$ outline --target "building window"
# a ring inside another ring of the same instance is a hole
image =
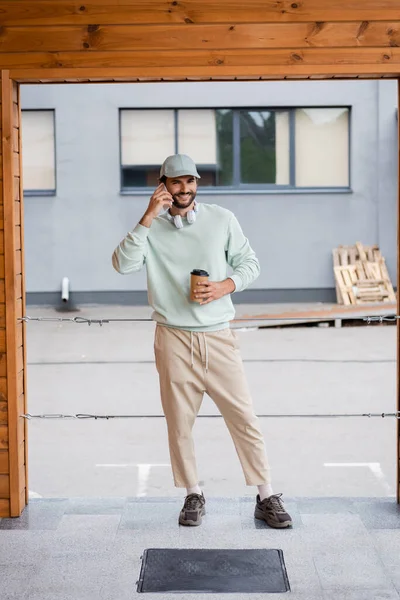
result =
[[[56,191],[55,158],[55,110],[22,110],[22,143],[23,177],[24,195],[54,195]]]
[[[187,154],[196,162],[201,179],[201,187],[225,189],[349,188],[349,108],[316,108],[262,109],[256,108],[222,109],[172,109],[158,110],[124,109],[120,111],[121,145],[121,191],[132,191],[157,187],[160,166],[166,157],[177,152]]]

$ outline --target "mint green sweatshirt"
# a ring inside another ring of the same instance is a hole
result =
[[[230,294],[204,305],[190,301],[190,274],[193,269],[202,269],[208,272],[210,281],[221,281],[229,277],[233,280],[238,292],[250,285],[259,275],[259,263],[234,214],[230,211],[216,205],[199,204],[195,222],[190,224],[183,218],[183,228],[178,230],[164,212],[154,219],[150,228],[138,224],[122,241],[113,253],[112,264],[119,273],[126,274],[138,271],[146,265],[149,303],[154,310],[152,317],[159,323],[166,326],[193,331],[214,331],[225,328],[234,317],[235,313]],[[232,268],[233,273],[228,275],[228,265]]]

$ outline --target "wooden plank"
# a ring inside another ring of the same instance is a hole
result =
[[[397,19],[399,11],[397,3],[392,0],[368,0],[362,3],[358,0],[345,1],[341,0],[326,2],[319,0],[304,0],[297,2],[290,0],[249,0],[245,2],[226,0],[187,0],[183,2],[168,2],[157,0],[122,0],[113,3],[109,0],[91,0],[87,3],[62,0],[53,1],[45,0],[9,0],[1,2],[1,17],[2,25],[41,25],[106,24],[110,23],[141,24],[180,22],[189,24],[194,23],[247,22],[277,22],[314,20],[319,21],[375,20],[377,21]]]
[[[189,65],[182,67],[126,67],[98,68],[92,67],[82,68],[46,69],[46,80],[43,69],[21,69],[15,68],[9,71],[12,78],[21,83],[65,83],[65,79],[86,78],[94,82],[112,82],[117,78],[122,77],[127,81],[136,81],[140,78],[144,78],[148,81],[158,80],[162,81],[166,78],[181,79],[183,71],[186,81],[194,77],[203,80],[235,80],[239,77],[256,77],[262,79],[263,76],[277,76],[277,79],[290,79],[296,76],[310,77],[312,75],[321,75],[325,79],[334,76],[338,78],[350,73],[354,78],[358,78],[364,74],[368,79],[379,77],[386,75],[396,79],[400,74],[400,66],[396,64],[391,65],[370,63],[366,64],[331,64],[322,65],[249,65],[240,67],[223,65],[194,67]]]
[[[13,129],[13,151],[18,153],[19,151],[19,129],[15,127]]]
[[[397,226],[398,230],[397,243],[397,315],[400,315],[400,237],[399,233],[400,221],[400,177],[397,178]],[[396,383],[396,410],[400,413],[400,320],[397,319],[397,344]],[[397,450],[396,473],[396,491],[397,503],[400,504],[400,419],[396,419]],[[400,119],[397,119],[397,136],[398,142],[397,146],[398,172],[400,174]],[[400,107],[400,78],[397,83],[397,107]]]
[[[355,264],[356,262],[356,248],[354,247],[350,247],[348,251],[349,255],[349,260],[350,264]]]
[[[212,49],[272,48],[347,47],[395,47],[400,45],[400,20],[385,22],[323,22],[262,24],[264,23],[240,24],[164,25],[105,25],[71,26],[47,26],[44,31],[41,27],[3,27],[1,38],[1,53],[18,52],[22,53],[39,52],[66,52],[90,50],[116,51],[133,50]],[[3,70],[6,64],[0,55],[0,65]]]
[[[24,431],[25,423],[25,418],[19,415],[18,420],[18,424],[17,428],[20,440],[20,443],[18,447],[18,453],[19,455],[19,450],[21,447],[22,441],[24,441],[23,435]],[[20,403],[19,399],[17,403],[19,405]]]
[[[18,399],[18,411],[19,415],[21,415],[25,414],[25,402],[24,393],[22,392]],[[23,372],[22,370],[21,372]]]
[[[16,317],[17,319],[22,317],[24,316],[24,312],[23,307],[22,298],[20,299],[18,299],[16,305]],[[2,305],[0,303],[0,327],[1,325],[1,309]]]
[[[23,438],[25,424],[20,422],[18,415],[17,375],[23,366],[17,344],[16,300],[22,295],[21,275],[16,275],[15,251],[16,243],[15,209],[14,192],[14,177],[16,168],[15,157],[12,146],[12,136],[13,128],[19,124],[19,106],[14,100],[15,96],[14,83],[9,76],[9,72],[2,70],[1,75],[2,101],[2,117],[3,193],[4,221],[7,225],[4,231],[5,281],[6,325],[6,364],[8,415],[10,464],[10,508],[12,516],[19,516],[21,511],[20,505],[21,485],[18,460],[18,449]],[[4,375],[0,371],[0,376]]]
[[[14,203],[15,225],[21,225],[21,202],[16,200],[15,199]],[[19,183],[19,179],[18,177],[18,181]]]
[[[4,304],[6,300],[5,295],[5,279],[1,280],[0,281],[0,303]]]
[[[12,103],[13,115],[12,126],[15,128],[19,128],[20,119],[19,115],[18,106],[16,102],[14,102]]]
[[[15,254],[16,270],[16,274],[22,274],[22,253],[20,248],[19,250],[17,250]],[[0,279],[1,277],[1,270],[2,272],[1,265],[2,261],[1,260],[1,255],[0,258]],[[19,245],[22,245],[22,241],[21,239],[21,244]]]
[[[151,52],[147,50],[109,52],[105,51],[87,52],[56,52],[50,53],[36,52],[28,54],[1,54],[0,59],[5,67],[22,69],[43,68],[42,77],[43,80],[48,69],[64,69],[93,67],[98,68],[118,67],[120,69],[127,67],[184,67],[188,65],[195,67],[207,66],[212,67],[260,66],[271,65],[275,66],[326,65],[398,65],[400,61],[400,48],[300,48],[275,48],[277,49],[250,48],[221,50],[204,48],[200,50],[187,49],[183,50],[155,50]]]
[[[17,372],[19,372],[23,369],[24,365],[24,350],[22,347],[18,347],[17,352],[17,356],[16,360],[17,366]]]
[[[387,269],[386,262],[384,258],[381,258],[379,262],[380,269],[381,275],[384,281],[389,294],[389,298],[392,302],[396,302],[396,295],[394,291],[392,283]]]
[[[19,466],[25,465],[24,459],[25,457],[25,440],[21,443],[19,451],[19,459],[20,461]]]
[[[360,260],[363,261],[367,260],[367,256],[365,250],[363,246],[360,242],[356,242],[355,246],[356,246]]]
[[[20,251],[21,249],[21,229],[20,225],[15,225],[15,243],[14,250],[17,251]],[[15,253],[14,261],[15,259],[16,261],[16,252]],[[16,267],[17,269],[17,264]]]
[[[8,450],[9,444],[9,440],[12,432],[9,430],[9,426],[0,423],[0,450]],[[24,430],[25,422],[24,424],[25,419],[23,417],[19,417],[18,424],[16,428],[17,433],[22,436]],[[13,458],[18,466],[19,460],[19,451],[22,443],[17,447],[17,452]]]
[[[21,169],[20,168],[20,160],[21,158],[19,154],[15,152],[13,152],[14,171],[14,175],[19,177]]]
[[[15,275],[15,299],[23,298],[22,297],[22,276],[20,273],[19,275]]]
[[[22,322],[18,322],[16,326],[16,343],[18,348],[22,346],[23,344],[23,324]],[[1,343],[1,332],[3,331],[5,331],[0,329],[0,345]]]
[[[8,425],[0,424],[0,449],[8,450],[9,446],[9,427]]]
[[[14,177],[14,200],[16,201],[20,201],[21,197],[20,190],[20,177]]]
[[[20,464],[19,465],[19,482],[21,493],[25,494],[26,479],[25,478],[25,467],[24,463]],[[20,452],[19,451],[18,456],[19,460],[23,459],[23,454],[22,457]]]
[[[282,67],[275,75],[243,75],[241,80],[246,81],[258,81],[266,80],[270,81],[295,80],[342,80],[346,79],[357,80],[365,79],[372,80],[380,80],[384,79],[395,80],[399,77],[400,73],[393,72],[383,73],[379,73],[370,66],[367,70],[368,72],[361,74],[356,72],[358,67],[349,68],[347,74],[342,73],[338,74],[329,72],[329,67],[322,69],[320,74],[313,74],[312,71],[316,68],[310,67],[303,75],[284,74]],[[24,85],[45,83],[48,84],[64,84],[67,82],[71,85],[77,84],[83,80],[79,76],[67,78],[57,75],[53,75],[51,79],[43,80],[40,76],[30,77],[36,73],[14,70],[10,72],[15,80]],[[92,75],[90,78],[85,79],[85,83],[113,83],[122,81],[126,83],[140,83],[144,80],[136,75],[125,75],[124,77],[102,76],[94,79]],[[201,75],[197,72],[196,74],[190,73],[185,77],[183,81],[187,82],[198,81],[237,81],[236,75]],[[181,77],[173,76],[167,79],[159,76],[153,76],[146,79],[147,82],[182,81]],[[125,73],[130,71],[125,68]]]
[[[9,465],[9,454],[7,451],[3,450],[1,451],[0,452],[0,474],[6,474],[8,473]]]
[[[26,291],[25,268],[24,219],[23,173],[21,167],[19,182],[20,189],[19,216],[16,220],[20,224],[21,230],[21,251],[20,256],[16,255],[16,268],[20,267],[22,286],[22,291],[21,308],[17,300],[16,310],[16,316],[19,317],[19,309],[24,316],[26,313]],[[17,393],[23,405],[19,407],[20,414],[24,414],[28,412],[27,401],[27,326],[26,322],[22,322],[22,337],[21,342],[22,346],[19,350],[20,369],[17,376]],[[23,439],[23,455],[25,467],[25,488],[24,501],[27,505],[29,501],[29,473],[28,464],[29,460],[28,447],[28,437],[29,433],[28,422],[25,418],[24,422]],[[17,82],[13,82],[13,88],[19,108],[19,121],[22,122],[21,113],[20,90],[20,86]],[[22,137],[20,134],[19,139],[19,153],[22,158]],[[21,511],[23,507],[20,503]]]
[[[22,394],[24,394],[24,384],[26,369],[24,368],[18,373],[17,380],[17,392],[19,398]],[[25,414],[25,407],[24,405],[23,411]]]
[[[333,265],[336,266],[340,266],[341,264],[340,262],[338,249],[333,249],[332,251],[333,261]]]
[[[332,250],[333,260],[333,266],[340,266],[340,260],[339,253],[338,249],[334,249]],[[340,289],[340,288],[336,281],[335,290],[336,288],[336,295],[337,303],[339,304],[343,304],[343,298]]]
[[[10,504],[9,500],[5,499],[0,499],[0,518],[5,518],[10,517]]]
[[[343,302],[345,305],[356,304],[356,299],[354,293],[353,287],[357,282],[356,267],[353,265],[348,265],[344,266],[335,266],[334,271],[335,279],[340,289],[341,295],[343,299]]]
[[[0,497],[1,499],[10,498],[10,478],[8,474],[0,474]]]
[[[7,402],[7,379],[5,378],[0,377],[0,400]]]
[[[4,396],[0,399],[0,424],[6,425],[8,422],[8,409],[7,402]]]
[[[27,499],[28,497],[28,490],[25,488],[21,490],[19,501],[19,509],[20,515],[28,503]]]
[[[5,305],[4,303],[0,303],[0,327],[5,327]]]
[[[5,329],[0,329],[0,351],[5,351],[6,347],[6,336]],[[22,323],[18,324],[21,325],[21,324]]]
[[[6,368],[7,364],[7,360],[6,353],[0,351],[0,377],[6,377],[7,375],[7,370]]]

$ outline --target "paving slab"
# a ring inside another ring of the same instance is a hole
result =
[[[208,511],[201,526],[185,528],[177,525],[181,501],[177,498],[136,498],[128,497],[81,499],[76,497],[72,499],[37,499],[32,502],[32,514],[42,514],[39,521],[19,517],[12,528],[1,527],[7,520],[0,520],[0,561],[2,576],[2,600],[44,600],[78,599],[122,600],[142,597],[136,591],[136,583],[140,570],[142,552],[148,548],[280,548],[283,552],[291,589],[290,594],[274,594],[273,598],[297,600],[398,600],[400,584],[400,530],[390,520],[384,529],[384,516],[400,519],[394,500],[374,498],[288,498],[287,506],[298,518],[292,530],[274,530],[252,518],[253,502],[249,497],[212,498],[207,505]],[[182,594],[147,594],[145,598],[157,600],[179,600]],[[218,594],[185,594],[185,598],[214,600],[229,596]],[[378,529],[365,522],[365,514],[381,515]],[[235,594],[235,598],[264,599],[266,594]],[[60,520],[54,530],[54,510]],[[46,524],[47,516],[52,529]]]

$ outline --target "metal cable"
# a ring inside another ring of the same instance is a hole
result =
[[[112,322],[155,322],[150,318],[122,318],[96,319],[81,317],[34,317],[26,316],[18,319],[18,320],[27,322],[31,321],[46,322],[60,322],[85,323],[89,325],[94,324],[101,325]],[[394,417],[400,420],[400,411],[392,413],[363,413],[305,414],[266,414],[256,415],[260,418],[338,418],[377,417],[381,418],[390,417]],[[21,416],[28,420],[35,419],[103,419],[140,418],[164,418],[164,415],[98,415],[79,413],[74,415],[54,414],[33,415],[28,413]],[[372,316],[364,317],[352,316],[354,320],[364,320],[368,325],[372,322],[395,321],[400,318],[398,315],[385,315],[381,316]],[[235,321],[297,321],[302,318],[300,317],[270,317],[266,318],[260,317],[251,317],[235,318]],[[222,418],[222,415],[217,414],[215,415],[198,415],[198,418]],[[321,317],[306,317],[305,321],[322,321]],[[324,320],[332,320],[339,317],[331,317]]]
[[[306,358],[293,358],[243,358],[241,362],[254,364],[261,363],[268,363],[272,364],[279,363],[291,363],[314,364],[396,364],[396,358],[378,359],[328,359]],[[143,360],[90,360],[82,359],[73,361],[31,361],[26,364],[29,366],[56,366],[77,365],[81,366],[86,365],[132,365],[136,364],[143,365],[155,365],[155,359]]]
[[[359,417],[369,417],[367,418],[377,417],[381,418],[394,417],[400,420],[400,411],[392,413],[353,413],[313,414],[261,414],[256,416],[260,418],[339,418],[350,417],[354,418]],[[74,415],[54,414],[33,415],[28,413],[21,416],[28,420],[37,418],[38,419],[103,419],[110,420],[108,419],[143,418],[164,418],[164,415],[139,414],[137,415],[99,415],[80,413]],[[218,414],[212,415],[198,415],[197,418],[222,418],[222,415]]]
[[[381,323],[385,321],[394,322],[400,318],[398,315],[369,316],[365,317],[347,315],[343,315],[337,316],[313,317],[304,317],[300,315],[296,317],[238,317],[234,319],[235,322],[258,321],[297,321],[301,320],[302,322],[325,321],[341,319],[345,316],[354,320],[360,320],[364,321],[368,324],[379,321]],[[67,322],[90,325],[97,324],[100,326],[113,322],[156,322],[152,318],[117,318],[99,319],[80,317],[37,317],[25,316],[17,319],[20,321],[25,322],[37,321],[40,322]]]

